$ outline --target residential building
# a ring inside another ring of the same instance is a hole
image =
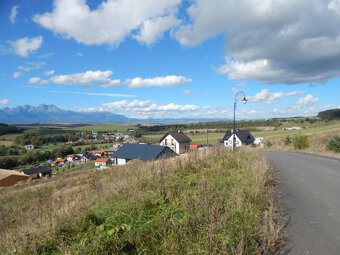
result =
[[[143,144],[124,144],[123,146],[119,148],[116,152],[114,152],[112,156],[113,158],[113,164],[116,165],[123,165],[127,163],[129,161],[135,159],[146,161],[172,157],[176,155],[176,153],[166,146],[151,145]]]
[[[14,170],[0,169],[0,187],[6,187],[14,185],[19,182],[27,180],[30,177],[27,175]]]
[[[47,167],[35,167],[37,168],[32,168],[23,170],[21,173],[28,175],[31,177],[38,176],[42,178],[45,178],[52,177],[52,169]]]
[[[95,161],[95,166],[104,166],[108,165],[111,161],[109,158],[97,158]]]
[[[190,145],[191,139],[179,130],[179,131],[176,132],[176,131],[166,133],[159,141],[161,146],[166,146],[178,154],[184,153],[188,151],[190,149]]]
[[[196,143],[192,144],[190,144],[190,150],[196,150],[202,147],[202,144]]]
[[[255,139],[250,133],[248,130],[235,130],[235,147],[252,144],[253,143]],[[222,140],[219,141],[224,144],[224,146],[232,147],[233,145],[233,139],[232,130],[228,130]]]
[[[33,150],[34,149],[34,145],[30,144],[28,145],[24,145],[24,148],[27,150]]]

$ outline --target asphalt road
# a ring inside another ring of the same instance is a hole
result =
[[[332,159],[307,154],[290,152],[272,151],[274,152],[267,152],[267,157],[271,165],[277,173],[279,190],[284,213],[291,219],[287,227],[288,233],[288,241],[287,246],[289,254],[336,255],[340,255],[340,160]]]

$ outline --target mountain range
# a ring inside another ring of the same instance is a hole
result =
[[[0,109],[0,123],[13,124],[30,124],[34,123],[45,124],[68,123],[73,123],[77,124],[82,123],[86,124],[103,123],[126,123],[147,122],[158,123],[175,122],[177,123],[182,122],[205,121],[215,121],[220,119],[204,119],[190,118],[174,119],[170,118],[164,119],[137,119],[129,118],[123,115],[109,112],[79,112],[61,109],[54,105],[41,104],[37,106],[32,106],[28,105],[13,107],[12,108],[6,107]]]

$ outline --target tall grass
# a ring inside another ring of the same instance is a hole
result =
[[[145,163],[137,161],[121,167],[114,167],[108,170],[67,173],[44,183],[40,182],[0,190],[0,216],[3,220],[0,224],[0,254],[269,254],[278,238],[278,230],[274,222],[273,190],[272,179],[265,161],[261,155],[253,151],[247,150],[231,152],[224,148],[213,149],[194,152],[177,158]]]

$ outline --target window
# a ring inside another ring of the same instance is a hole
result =
[[[166,138],[164,144],[167,145],[167,140]]]

